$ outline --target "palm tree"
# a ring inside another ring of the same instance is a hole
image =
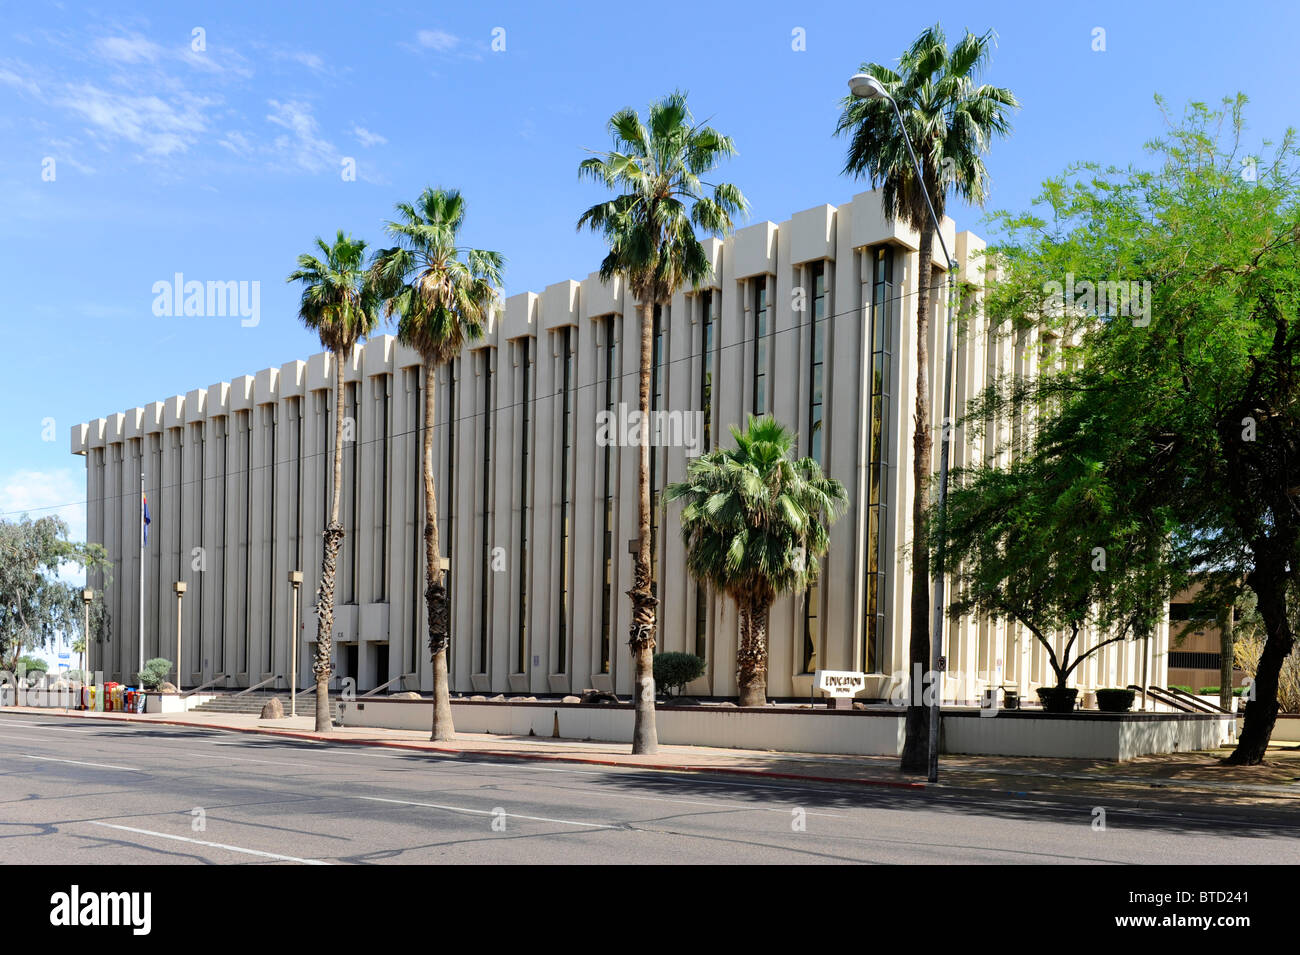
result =
[[[423,431],[424,531],[426,566],[426,604],[433,675],[434,707],[431,738],[439,741],[455,737],[447,674],[447,652],[450,642],[448,600],[440,551],[433,460],[433,437],[437,369],[460,354],[465,344],[479,339],[497,302],[504,260],[500,253],[457,246],[457,238],[465,217],[465,202],[459,191],[426,188],[414,204],[397,204],[398,221],[387,222],[386,229],[398,245],[378,252],[372,267],[376,286],[382,294],[386,316],[398,315],[398,340],[421,353],[424,370],[424,427]]]
[[[298,267],[286,280],[303,284],[298,316],[308,328],[318,333],[321,345],[331,353],[335,369],[335,429],[330,520],[324,532],[321,578],[317,593],[317,642],[313,668],[316,681],[315,732],[330,733],[332,724],[328,696],[328,684],[332,667],[332,644],[336,565],[344,531],[340,518],[345,365],[358,341],[372,332],[379,322],[378,299],[368,283],[365,259],[366,241],[349,237],[340,229],[332,246],[318,236],[314,242],[322,258],[310,253],[298,256]]]
[[[735,600],[740,621],[736,666],[740,706],[760,706],[766,704],[768,611],[776,598],[788,592],[803,593],[818,577],[820,561],[829,548],[829,527],[848,504],[843,483],[825,476],[815,458],[792,459],[796,436],[773,418],[749,416],[746,432],[730,428],[737,448],[716,450],[689,462],[686,481],[670,484],[665,490],[665,502],[684,501],[680,524],[687,549],[687,565],[692,574]]]
[[[1011,90],[975,83],[997,39],[991,31],[978,36],[969,32],[950,50],[940,24],[926,29],[901,56],[897,71],[876,63],[864,63],[860,70],[876,78],[895,101],[907,130],[900,129],[889,101],[846,96],[835,132],[850,139],[843,171],[882,187],[883,210],[891,220],[900,217],[919,234],[920,278],[917,297],[917,386],[914,421],[912,579],[909,672],[929,670],[929,569],[926,520],[932,447],[928,379],[928,346],[934,228],[925,200],[928,193],[937,216],[943,217],[948,193],[981,207],[988,191],[988,175],[982,157],[992,139],[1010,133],[1009,113],[1019,105]],[[908,706],[902,768],[909,773],[926,769],[927,711],[913,696]],[[908,149],[908,136],[915,147],[923,178],[919,181]]]
[[[721,183],[711,186],[701,181],[724,158],[736,154],[732,140],[706,125],[696,124],[682,92],[675,92],[650,105],[647,125],[632,108],[619,111],[608,122],[614,148],[582,161],[578,176],[598,181],[616,193],[614,198],[590,207],[579,219],[578,229],[589,228],[604,235],[611,249],[599,268],[603,281],[622,274],[638,303],[640,326],[639,410],[642,423],[648,421],[654,308],[666,304],[685,283],[697,284],[711,273],[711,263],[694,231],[696,227],[713,234],[730,233],[734,217],[746,211],[747,203],[737,186]],[[653,663],[656,600],[651,591],[650,495],[648,429],[643,428],[638,470],[638,536],[633,575],[630,641],[636,691],[633,754],[657,752]]]

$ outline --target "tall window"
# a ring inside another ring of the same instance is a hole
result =
[[[389,474],[390,436],[389,432],[390,402],[390,377],[386,374],[373,377],[377,437],[379,454],[377,463],[378,471],[378,484],[375,505],[375,529],[373,539],[376,552],[374,559],[370,591],[371,599],[378,602],[388,602],[388,574],[387,553],[389,514]]]
[[[610,673],[612,635],[613,543],[613,503],[611,473],[614,442],[607,442],[603,456],[603,519],[602,552],[603,581],[601,611],[601,673]],[[604,347],[604,407],[611,416],[615,415],[617,363],[614,334],[615,316],[611,314],[602,319]]]
[[[344,482],[348,492],[345,501],[344,523],[346,528],[345,542],[347,546],[347,571],[344,577],[346,588],[343,602],[347,604],[357,603],[359,552],[358,527],[359,486],[360,472],[357,450],[361,437],[359,423],[359,382],[345,383],[343,450]]]
[[[571,454],[574,436],[573,417],[574,328],[566,325],[560,330],[561,342],[561,411],[560,498],[561,505],[560,528],[560,572],[555,673],[567,673],[567,660],[570,612],[570,583],[572,520],[572,489],[570,480]]]
[[[485,348],[481,350],[482,372],[482,424],[483,446],[481,461],[481,478],[480,495],[482,515],[481,534],[481,552],[482,556],[479,601],[479,673],[489,673],[489,584],[491,572],[491,551],[490,528],[491,506],[490,499],[492,456],[492,400],[491,349]]]
[[[422,602],[418,598],[423,592],[421,576],[421,564],[423,557],[423,529],[424,495],[423,479],[411,481],[412,495],[409,513],[416,515],[413,521],[413,531],[409,536],[412,548],[410,564],[410,594],[417,596],[411,614],[410,653],[411,669],[416,669],[420,655],[420,639],[423,623]],[[407,403],[407,419],[415,424],[408,438],[409,461],[418,462],[422,474],[423,430],[427,425],[423,420],[423,367],[417,365],[405,369]],[[441,490],[444,496],[453,491],[444,483]]]
[[[206,518],[206,447],[205,426],[202,422],[191,425],[194,445],[197,451],[197,461],[195,467],[195,528],[199,543],[206,543],[207,539],[204,533]],[[202,633],[201,621],[205,620],[205,589],[203,585],[206,573],[193,574],[195,592],[192,597],[199,612],[191,617],[192,624],[193,644],[191,663],[191,672],[201,672],[203,664],[201,645]]]
[[[530,381],[530,338],[526,336],[517,340],[516,345],[520,369],[519,376],[521,388],[521,429],[518,471],[518,482],[520,506],[516,568],[518,577],[517,604],[518,623],[517,636],[516,673],[527,673],[528,633],[527,585],[528,573],[528,517],[530,458],[530,440],[532,405]]]
[[[700,381],[700,405],[703,417],[703,451],[710,451],[712,441],[712,392],[714,368],[714,294],[711,289],[700,293],[701,315]],[[695,620],[694,653],[701,658],[706,658],[706,653],[710,603],[707,587],[702,581],[697,581],[695,595]]]
[[[809,455],[824,466],[824,392],[826,317],[827,313],[826,269],[824,261],[807,266],[806,277],[811,286],[809,321],[809,414],[807,427]],[[820,586],[814,583],[805,594],[803,673],[817,670],[820,642]]]
[[[650,450],[650,476],[651,508],[650,513],[651,593],[658,598],[658,541],[660,492],[659,487],[660,474],[659,463],[660,448],[654,446],[654,436],[653,423],[656,419],[655,412],[663,408],[664,365],[666,351],[665,331],[661,305],[655,305],[653,312],[651,383],[650,394],[651,421],[643,423],[643,427],[650,428],[648,440],[652,443]]]
[[[867,517],[866,604],[865,667],[868,672],[876,670],[878,646],[885,629],[886,543],[886,528],[888,509],[885,481],[887,474],[888,432],[892,387],[892,351],[891,328],[894,311],[894,251],[888,247],[880,247],[869,253],[872,279],[871,315],[870,319],[872,348]]]
[[[442,534],[440,538],[440,556],[448,562],[448,567],[453,568],[452,557],[455,544],[455,522],[457,495],[456,455],[458,410],[458,384],[459,358],[454,358],[446,364],[447,398],[446,461],[446,484],[447,492],[444,496],[447,516],[445,546],[441,544]],[[449,568],[444,574],[444,585],[448,598],[449,633],[455,633],[456,604],[451,598],[453,570]],[[454,641],[447,648],[447,666],[450,673]],[[435,427],[436,422],[426,422],[426,427]],[[422,592],[422,588],[417,588],[416,593]],[[420,400],[423,409],[423,396]]]
[[[753,291],[753,350],[752,383],[753,405],[752,410],[755,415],[762,415],[766,413],[768,406],[767,379],[768,371],[768,345],[769,321],[767,291],[767,276],[760,276],[751,280]]]
[[[261,556],[261,566],[267,570],[272,581],[278,579],[279,571],[275,561],[274,530],[275,503],[277,490],[277,450],[278,404],[273,402],[263,406],[263,417],[261,438],[264,457],[263,473],[267,476],[258,520],[259,528],[259,549]],[[274,617],[274,588],[264,590],[261,611],[264,615],[264,635],[263,672],[274,672],[273,649],[275,641],[276,629]]]

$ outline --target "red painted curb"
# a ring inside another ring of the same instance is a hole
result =
[[[186,721],[153,719],[138,722],[128,713],[91,713],[84,711],[41,711],[19,710],[22,715],[37,715],[133,722],[142,725],[156,724],[205,728],[215,730],[302,739],[320,742],[390,748],[462,756],[481,756],[549,762],[560,762],[683,773],[711,773],[765,778],[918,790],[928,788],[925,782],[863,779],[846,777],[819,776],[736,767],[697,766],[688,764],[651,764],[615,759],[491,750],[473,750],[434,746],[411,742],[350,739],[311,732],[227,726]]]

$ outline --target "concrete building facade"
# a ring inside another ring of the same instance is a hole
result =
[[[773,413],[848,491],[851,506],[835,525],[819,587],[773,606],[769,634],[769,696],[807,699],[817,668],[863,670],[870,674],[868,696],[887,697],[902,680],[907,658],[912,415],[915,398],[915,296],[923,267],[935,283],[930,348],[933,425],[939,437],[946,286],[941,259],[919,263],[917,234],[883,215],[878,191],[839,206],[823,205],[707,243],[713,275],[656,312],[652,406],[662,427],[652,452],[653,492],[682,477],[688,457],[730,440],[727,428],[753,413]],[[509,297],[484,337],[438,373],[434,438],[441,535],[452,597],[451,687],[458,692],[541,694],[600,688],[629,693],[630,540],[636,529],[636,449],[621,426],[637,404],[637,305],[622,283],[592,276]],[[106,545],[116,566],[106,593],[111,627],[92,646],[92,663],[113,680],[134,677],[139,643],[138,488],[143,471],[153,522],[144,559],[146,656],[176,656],[175,581],[187,581],[181,635],[181,681],[245,686],[290,673],[291,570],[303,571],[299,683],[307,685],[315,635],[315,599],[332,464],[334,373],[330,354],[318,354],[78,425],[71,443],[87,467],[88,538]],[[342,544],[336,595],[335,671],[365,689],[394,681],[393,688],[431,689],[423,599],[421,433],[423,371],[419,356],[387,335],[358,345],[346,367]],[[736,610],[730,601],[701,587],[687,574],[676,509],[655,508],[654,545],[660,650],[698,652],[707,662],[707,674],[687,691],[716,697],[735,695]],[[1030,688],[1052,681],[1045,651],[1007,623],[968,618],[946,631],[947,698],[972,701],[990,683]],[[997,373],[1035,374],[1033,342],[992,335],[977,307],[960,330],[956,377],[958,408]],[[1164,682],[1167,626],[1150,641],[1106,647],[1076,674],[1082,687]],[[944,220],[944,235],[976,306],[983,286],[982,240]],[[971,462],[1014,437],[1004,432],[984,439],[953,430],[953,467]]]

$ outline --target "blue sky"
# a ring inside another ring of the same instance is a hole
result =
[[[68,429],[75,423],[311,354],[319,345],[296,321],[296,293],[283,279],[315,236],[343,229],[377,243],[395,201],[413,198],[426,185],[458,186],[469,200],[466,241],[505,253],[507,295],[587,275],[603,255],[598,238],[574,232],[576,217],[601,193],[575,176],[585,147],[604,148],[609,114],[680,87],[697,112],[734,137],[740,153],[724,170],[753,203],[752,221],[779,220],[820,202],[839,203],[868,187],[841,176],[843,143],[831,136],[846,78],[865,60],[891,62],[922,28],[939,18],[950,34],[994,29],[1000,40],[986,79],[1013,88],[1023,103],[1012,137],[991,152],[992,208],[1025,208],[1041,180],[1071,161],[1142,162],[1142,144],[1162,129],[1152,95],[1160,91],[1174,105],[1246,91],[1251,137],[1276,137],[1296,118],[1298,15],[1292,4],[1132,3],[1058,5],[1035,3],[914,5],[857,3],[575,4],[560,12],[547,4],[258,3],[227,6],[121,2],[110,7],[9,2],[0,19],[0,247],[6,363],[0,387],[0,514],[63,512],[77,533],[84,532],[84,470],[68,452]],[[260,322],[243,328],[238,318],[155,317],[152,286],[178,272],[188,279],[261,282]],[[949,208],[961,226],[981,231],[978,211]],[[356,162],[355,182],[340,174],[348,157]],[[1105,51],[1094,51],[1094,29],[1105,30]]]

